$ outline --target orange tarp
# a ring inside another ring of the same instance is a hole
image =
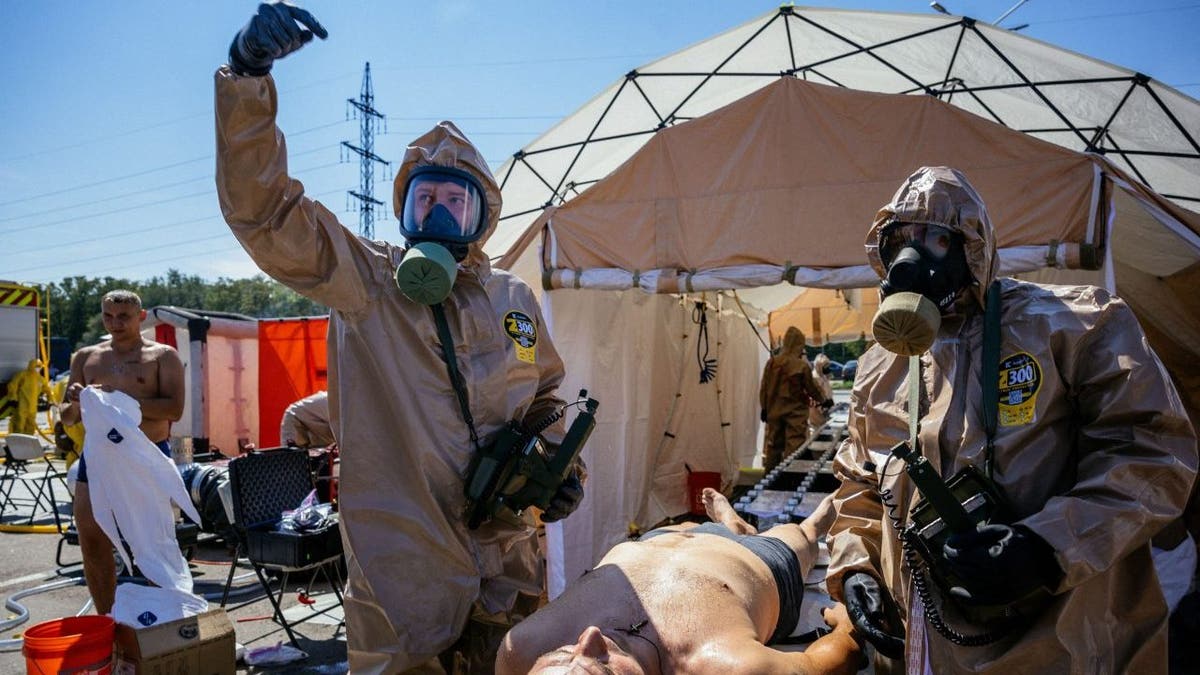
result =
[[[259,349],[259,447],[278,447],[280,422],[286,407],[293,402],[327,387],[327,362],[326,339],[328,318],[321,317],[259,321],[258,325]]]

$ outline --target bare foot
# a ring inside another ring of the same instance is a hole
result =
[[[833,506],[833,494],[828,494],[820,503],[813,512],[805,519],[801,525],[808,537],[813,541],[827,533],[836,517],[836,511]]]
[[[702,498],[707,515],[714,521],[726,526],[731,531],[737,534],[750,535],[757,534],[757,530],[738,515],[724,495],[712,488],[705,488],[702,492]]]

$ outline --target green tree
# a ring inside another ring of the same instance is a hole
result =
[[[171,268],[164,276],[157,276],[140,282],[114,277],[93,278],[81,276],[65,277],[61,282],[48,284],[52,334],[68,338],[73,350],[98,342],[104,331],[100,317],[100,300],[106,292],[118,289],[132,290],[140,295],[145,308],[167,305],[201,312],[208,311],[243,314],[255,318],[328,315],[328,308],[304,297],[262,274],[246,279],[219,278],[211,283],[196,275],[185,275]]]

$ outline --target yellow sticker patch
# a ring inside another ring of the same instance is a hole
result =
[[[999,401],[998,422],[1000,426],[1017,426],[1030,424],[1034,421],[1037,397],[1042,381],[1042,369],[1036,359],[1028,353],[1021,352],[1001,360],[999,371]]]
[[[535,322],[525,313],[513,310],[506,314],[503,321],[504,330],[514,342],[517,358],[521,361],[532,364],[536,362],[536,351],[537,331]]]

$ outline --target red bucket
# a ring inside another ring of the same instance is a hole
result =
[[[22,652],[26,659],[27,675],[57,675],[63,672],[81,675],[110,675],[111,671],[115,625],[112,617],[97,615],[89,615],[51,620],[38,624],[25,631]]]
[[[690,510],[692,515],[705,516],[706,512],[702,496],[703,489],[709,487],[719,491],[721,487],[721,476],[720,472],[702,471],[689,471],[687,475],[687,482]]]

